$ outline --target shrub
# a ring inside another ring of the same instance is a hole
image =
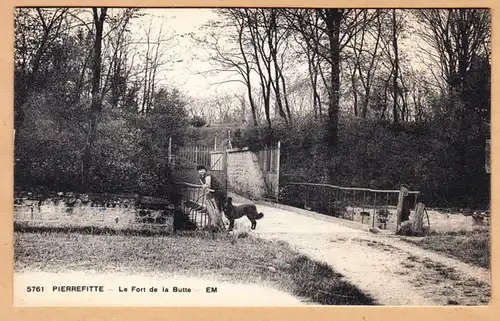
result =
[[[195,127],[202,127],[206,125],[206,121],[202,118],[199,116],[195,116],[190,120],[190,124]]]

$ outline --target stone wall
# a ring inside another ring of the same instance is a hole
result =
[[[260,198],[264,196],[266,187],[264,177],[259,165],[258,156],[247,148],[241,149],[229,149],[227,157],[227,166],[228,186],[229,190],[251,198]]]

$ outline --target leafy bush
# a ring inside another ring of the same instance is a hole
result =
[[[194,126],[195,127],[202,127],[206,125],[206,121],[202,118],[199,116],[195,116],[190,120],[190,124]]]
[[[187,118],[184,110],[185,100],[176,90],[162,88],[156,94],[155,107],[149,114],[143,115],[133,110],[113,108],[105,105],[98,124],[96,141],[93,146],[90,186],[86,187],[82,186],[82,156],[88,138],[86,133],[87,113],[75,111],[66,118],[58,117],[59,113],[68,106],[62,101],[47,99],[48,93],[44,92],[33,97],[26,107],[28,111],[23,126],[16,130],[15,155],[15,189],[28,190],[73,191],[123,193],[139,193],[149,195],[161,195],[167,192],[170,181],[171,170],[167,164],[169,136],[176,141],[182,141],[187,125]],[[83,109],[88,106],[84,100],[79,108]]]

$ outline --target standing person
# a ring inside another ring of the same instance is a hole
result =
[[[206,167],[202,165],[198,165],[197,169],[201,183],[204,187],[213,190],[208,193],[207,198],[214,201],[218,210],[221,215],[224,211],[224,205],[226,201],[227,197],[227,193],[225,188],[218,178],[214,176],[211,172],[207,171]]]

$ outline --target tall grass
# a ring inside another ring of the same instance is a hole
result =
[[[108,272],[119,271],[131,273],[147,273],[151,272],[168,273],[174,275],[210,277],[218,280],[241,283],[255,283],[271,286],[299,297],[305,301],[327,305],[367,305],[374,304],[373,299],[363,293],[344,279],[329,266],[294,251],[284,242],[258,239],[247,233],[231,234],[202,231],[183,232],[178,234],[166,233],[159,235],[134,234],[130,231],[117,233],[104,229],[98,229],[67,232],[61,230],[39,229],[31,228],[15,231],[14,263],[16,271],[33,270],[55,271],[82,270],[91,269],[98,272]]]
[[[468,263],[481,267],[489,269],[490,267],[491,244],[489,228],[477,228],[471,231],[457,231],[441,233],[431,233],[427,236],[419,240],[413,239],[403,239],[406,241],[419,246],[423,248],[439,252],[445,253],[462,261]]]

